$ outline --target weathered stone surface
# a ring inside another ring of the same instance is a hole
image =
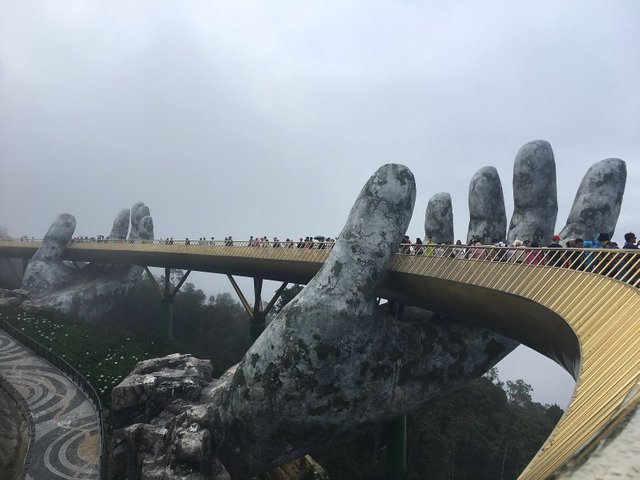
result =
[[[149,209],[144,203],[140,202],[133,205],[131,212],[131,229],[129,235],[130,239],[153,239],[153,225]]]
[[[63,264],[61,257],[64,250],[71,239],[76,225],[75,217],[66,213],[58,216],[53,222],[43,240],[41,246],[29,262],[23,276],[22,287],[27,290],[36,298],[41,297],[48,293],[54,288],[65,284],[70,280],[72,273],[70,268]]]
[[[116,216],[114,220],[111,232],[108,239],[115,240],[123,240],[127,238],[127,234],[129,230],[130,209],[122,209]]]
[[[231,476],[214,453],[223,436],[217,410],[194,395],[193,384],[200,385],[211,379],[211,368],[209,360],[200,360],[188,355],[175,354],[158,359],[138,363],[131,375],[112,391],[112,416],[114,428],[109,469],[114,479],[125,478],[129,472],[129,478],[153,479],[176,480],[190,479],[211,480],[231,480]],[[327,478],[321,467],[309,457],[302,457],[265,474],[259,480],[295,480],[314,479],[323,480]],[[137,407],[144,415],[133,418],[132,407]],[[187,380],[190,386],[186,389],[180,383],[180,378]],[[220,381],[212,381],[208,385],[215,385]]]
[[[124,265],[87,265],[79,270],[68,266],[61,260],[62,253],[71,239],[75,228],[75,218],[68,214],[62,214],[56,219],[43,239],[42,245],[27,266],[23,279],[23,288],[29,291],[30,297],[22,304],[27,311],[59,312],[89,322],[94,322],[102,317],[134,286],[140,281],[144,269],[138,266]],[[148,209],[143,203],[138,203],[131,209],[131,229],[129,237],[132,241],[153,240],[153,222]],[[116,217],[110,236],[113,239],[125,239],[128,228],[129,217],[126,209],[120,211]]]
[[[29,446],[30,433],[28,423],[28,419],[24,417],[24,412],[20,407],[17,399],[12,392],[18,395],[16,391],[7,389],[4,380],[0,378],[0,470],[2,478],[8,480],[16,480],[24,478],[23,465]]]
[[[14,290],[2,289],[0,287],[0,306],[17,306],[19,305],[28,298],[28,291],[18,289]]]
[[[145,360],[137,363],[132,372],[132,374],[144,375],[148,373],[156,372],[168,369],[180,369],[188,375],[196,375],[204,381],[210,381],[212,377],[212,367],[210,361],[199,359],[188,354],[182,354],[177,353],[158,358]]]
[[[639,478],[640,470],[640,404],[637,400],[627,407],[627,411],[622,413],[622,418],[611,428],[607,428],[590,440],[589,444],[555,473],[551,478],[558,480],[625,479],[631,480]]]
[[[506,233],[506,217],[503,191],[499,175],[495,167],[484,167],[475,173],[470,182],[468,198],[470,217],[467,239],[468,244],[472,238],[477,238],[484,244],[491,244],[494,239],[503,241]]]
[[[425,239],[431,234],[434,242],[439,243],[453,244],[454,240],[453,217],[453,213],[452,202],[450,194],[445,192],[440,192],[432,196],[428,202],[425,215]]]
[[[514,210],[508,232],[508,241],[510,245],[515,239],[528,240],[544,245],[549,244],[554,233],[558,207],[557,202],[556,169],[553,152],[549,143],[543,140],[537,140],[525,144],[518,152],[515,158],[513,180]]]
[[[565,226],[560,233],[562,239],[570,239],[581,238],[585,240],[591,240],[600,233],[609,233],[612,239],[619,215],[624,194],[627,174],[625,162],[619,159],[611,158],[600,161],[591,166],[583,178],[575,197],[573,205]]]
[[[261,480],[329,480],[329,477],[321,466],[309,455],[305,456],[275,468],[271,471],[261,475]]]
[[[195,423],[186,428],[176,429],[175,436],[175,454],[177,460],[190,463],[205,463],[210,461],[211,451],[210,436],[208,431]]]
[[[212,380],[212,367],[210,361],[198,359],[190,355],[173,354],[161,358],[143,361],[138,363],[130,375],[112,390],[112,409],[121,410],[146,404],[149,398],[154,397],[153,402],[160,410],[176,398],[194,401],[200,397],[201,388]]]

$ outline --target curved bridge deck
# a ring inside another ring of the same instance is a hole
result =
[[[520,478],[547,478],[615,420],[625,407],[640,404],[640,296],[636,271],[640,266],[640,254],[633,251],[609,250],[538,250],[546,265],[496,261],[503,258],[498,248],[486,248],[478,255],[457,256],[454,245],[433,256],[397,255],[392,261],[388,272],[377,292],[381,296],[413,305],[446,312],[472,323],[496,331],[519,341],[556,361],[573,375],[577,383],[570,405],[547,441],[522,474]],[[67,260],[125,263],[259,277],[265,279],[305,283],[318,271],[329,251],[324,249],[258,248],[236,242],[234,246],[112,242],[72,244],[63,254]],[[0,245],[0,255],[8,257],[26,257],[35,252],[39,242],[2,241]]]

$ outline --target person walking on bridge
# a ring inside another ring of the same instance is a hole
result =
[[[635,234],[632,232],[630,232],[625,234],[624,239],[625,237],[625,243],[623,247],[623,249],[639,249],[636,238]]]
[[[424,243],[425,247],[424,248],[424,256],[428,256],[431,257],[435,256],[435,245],[436,245],[433,239],[432,235],[428,234],[426,241]]]
[[[546,264],[557,267],[561,267],[565,265],[566,261],[565,256],[563,252],[551,251],[547,253],[547,259]],[[552,242],[546,247],[554,249],[557,248],[559,249],[563,247],[560,243],[560,236],[556,234],[552,238]]]

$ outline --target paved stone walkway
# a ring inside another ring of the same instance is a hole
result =
[[[100,441],[98,417],[93,405],[81,390],[57,369],[17,342],[0,329],[0,373],[24,398],[35,422],[35,439],[29,454],[29,461],[26,478],[30,480],[69,479],[99,479]]]

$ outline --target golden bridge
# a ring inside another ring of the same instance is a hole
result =
[[[549,478],[569,461],[588,457],[600,438],[604,438],[640,405],[640,254],[633,250],[519,249],[492,247],[465,247],[465,253],[460,256],[460,246],[448,246],[430,252],[429,256],[395,255],[377,291],[378,296],[399,302],[449,314],[474,325],[490,329],[520,342],[557,362],[575,378],[576,386],[570,404],[553,432],[519,478],[525,479]],[[296,248],[298,244],[283,244],[278,248],[257,248],[245,242],[234,242],[233,247],[220,242],[206,245],[150,243],[110,242],[71,243],[62,256],[65,261],[133,264],[166,269],[166,280],[171,269],[194,270],[251,277],[260,288],[262,279],[306,284],[317,272],[329,253],[328,248]],[[7,258],[30,258],[41,244],[34,241],[3,240],[0,244],[0,256]],[[238,290],[244,305],[251,312],[251,308]]]

